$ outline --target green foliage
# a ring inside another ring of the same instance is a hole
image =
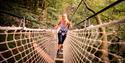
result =
[[[74,15],[72,16],[73,13],[76,9],[81,0],[24,0],[26,1],[22,0],[8,0],[6,1],[2,0],[0,4],[0,10],[13,14],[17,16],[24,17],[29,20],[30,20],[30,25],[31,23],[30,27],[31,27],[35,25],[38,25],[38,27],[41,25],[45,24],[48,25],[45,22],[47,21],[52,21],[49,23],[54,24],[56,24],[58,19],[58,15],[63,14],[61,13],[67,12],[69,16],[70,22],[71,20],[74,24],[79,22],[88,17],[92,15],[93,13],[88,10],[85,6],[84,3],[82,3]],[[122,18],[125,14],[125,5],[124,7],[125,2],[124,2],[100,14],[102,20],[105,21],[109,21],[109,20]],[[115,0],[85,0],[85,1],[90,8],[96,12],[97,12],[107,6],[113,2],[117,1]],[[14,20],[15,19],[10,20],[12,19],[3,19],[9,16],[4,16],[3,18],[1,14],[0,18],[0,22],[8,25],[9,23],[14,24]],[[94,22],[91,23],[95,24],[96,22],[95,23],[95,18],[93,18],[90,20]],[[44,22],[42,21],[46,21]],[[13,23],[11,23],[12,21]],[[32,24],[34,23],[34,25]],[[43,17],[40,17],[41,16]]]

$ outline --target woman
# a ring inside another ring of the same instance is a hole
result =
[[[55,27],[58,28],[58,49],[57,54],[62,50],[64,41],[66,37],[68,30],[70,26],[70,23],[68,19],[67,18],[67,14],[63,14],[59,19],[58,25]]]

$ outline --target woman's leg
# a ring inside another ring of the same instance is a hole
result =
[[[58,44],[58,50],[62,49],[61,48],[61,44]]]
[[[59,53],[61,49],[62,37],[61,33],[58,33],[58,46],[57,55]]]

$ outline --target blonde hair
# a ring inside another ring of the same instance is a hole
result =
[[[66,13],[64,13],[63,16],[65,17],[66,23],[69,23],[68,17]]]

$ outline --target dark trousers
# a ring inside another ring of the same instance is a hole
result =
[[[58,35],[58,44],[63,44],[65,39],[66,39],[66,34],[62,35],[63,34],[59,32]]]

